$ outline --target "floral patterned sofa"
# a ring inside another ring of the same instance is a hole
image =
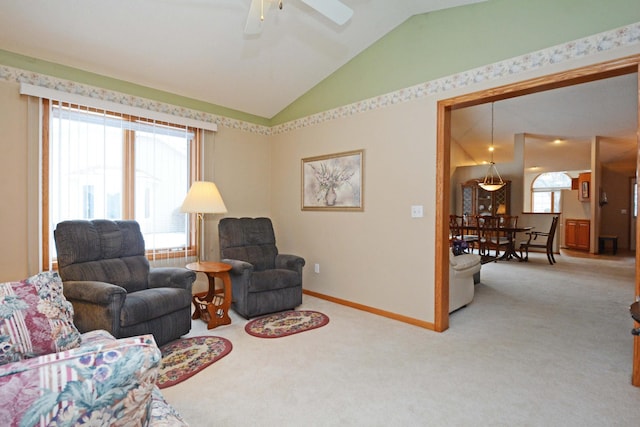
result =
[[[165,401],[155,383],[158,373],[161,355],[152,335],[116,339],[107,332],[100,330],[79,334],[73,323],[73,309],[62,293],[62,283],[56,272],[45,272],[20,282],[0,283],[0,419],[5,426],[75,426],[80,425],[105,426],[187,426],[178,413]]]

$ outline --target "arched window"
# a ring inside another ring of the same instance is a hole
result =
[[[561,190],[571,189],[571,177],[563,172],[547,172],[539,175],[532,181],[532,198],[531,202],[532,212],[547,213],[560,213]]]

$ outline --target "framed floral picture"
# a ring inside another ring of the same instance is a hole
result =
[[[582,182],[581,193],[581,197],[584,201],[588,201],[590,196],[589,191],[589,181],[584,181]]]
[[[302,159],[302,210],[363,211],[363,166],[364,149]]]

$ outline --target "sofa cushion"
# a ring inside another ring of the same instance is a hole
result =
[[[481,263],[481,259],[480,255],[474,254],[466,254],[455,256],[452,254],[450,254],[450,264],[454,271],[462,271],[471,268],[475,267]]]
[[[151,416],[153,397],[161,356],[152,334],[116,340],[106,339],[63,352],[53,353],[0,366],[0,387],[3,391],[0,401],[0,418],[4,425],[39,425],[46,419],[46,425],[54,426],[146,426]]]
[[[44,272],[19,282],[9,282],[0,284],[0,365],[10,362],[74,348],[80,344],[80,334],[73,322],[73,306],[64,298],[62,281],[56,272]]]
[[[116,338],[107,331],[98,329],[98,330],[89,331],[85,333],[81,334],[81,343],[82,347],[87,346],[103,344],[107,344],[111,342],[116,341]]]

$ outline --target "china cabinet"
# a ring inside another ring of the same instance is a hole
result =
[[[510,215],[510,181],[504,181],[507,183],[500,189],[492,192],[484,190],[478,185],[481,180],[475,179],[466,182],[462,184],[462,200],[463,214],[472,216],[481,215]]]

